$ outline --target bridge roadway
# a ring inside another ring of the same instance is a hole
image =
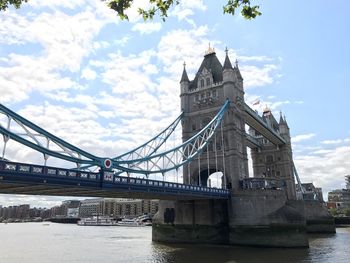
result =
[[[100,173],[86,172],[60,168],[13,162],[0,160],[0,194],[18,194],[39,195],[62,196],[97,197],[122,198],[158,199],[169,200],[184,200],[207,199],[228,199],[230,194],[229,190],[182,184],[177,183],[129,177],[118,176],[109,171],[104,171]]]
[[[283,145],[286,143],[284,139],[275,131],[252,109],[246,104],[244,105],[246,116],[246,124],[253,128],[257,131],[264,137],[276,145]],[[251,138],[247,138],[249,139],[249,147],[258,147],[259,145],[252,141]]]

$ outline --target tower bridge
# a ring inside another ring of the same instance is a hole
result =
[[[161,199],[159,210],[154,219],[153,230],[153,240],[161,242],[178,242],[255,245],[264,246],[307,246],[305,202],[298,199],[295,178],[301,184],[293,162],[291,143],[288,124],[281,115],[279,123],[268,108],[261,117],[245,103],[243,81],[237,61],[233,67],[227,52],[222,66],[214,50],[210,49],[206,53],[197,73],[191,82],[184,67],[180,83],[181,114],[167,127],[153,138],[128,152],[114,157],[101,157],[85,151],[50,133],[0,104],[0,132],[3,136],[3,149],[0,164],[0,193],[14,194],[149,198]],[[13,161],[7,155],[7,148],[9,140],[15,141],[23,147],[29,148],[43,155],[43,164],[28,164],[25,160]],[[169,149],[164,147],[180,123],[182,127],[182,143]],[[314,205],[314,215],[323,215],[326,221],[317,221],[319,225],[327,225],[332,232],[332,227],[327,215],[321,213],[322,205]],[[209,178],[218,173],[222,174],[221,187],[211,187]],[[249,177],[247,150],[248,146],[251,151],[254,177]],[[166,180],[166,174],[175,171],[177,177],[183,175],[183,181],[171,182]],[[54,167],[47,164],[53,158],[69,164],[69,167]],[[246,124],[250,127],[247,134],[245,127]]]

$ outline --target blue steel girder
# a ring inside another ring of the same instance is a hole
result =
[[[45,165],[49,155],[57,158],[76,163],[79,170],[94,166],[104,169],[113,169],[117,173],[123,172],[144,174],[163,173],[177,169],[183,165],[193,160],[199,154],[203,151],[220,125],[226,111],[229,106],[229,101],[227,100],[212,121],[208,123],[205,127],[190,139],[178,146],[161,153],[156,152],[169,137],[180,121],[183,115],[182,114],[169,126],[154,138],[134,150],[113,159],[101,158],[84,151],[50,133],[12,111],[0,104],[0,116],[7,118],[7,127],[0,125],[0,133],[4,135],[5,145],[8,139],[12,139],[43,154],[45,159]],[[59,151],[50,149],[50,143],[55,145],[63,151]],[[45,138],[47,142],[45,145],[39,140]],[[12,128],[14,122],[19,126]],[[81,164],[87,165],[81,168]],[[16,131],[20,128],[21,132]]]
[[[219,127],[226,111],[230,103],[227,99],[225,103],[216,115],[204,128],[195,135],[180,145],[164,152],[156,154],[143,158],[135,159],[127,161],[121,161],[113,163],[113,168],[121,172],[124,171],[131,173],[151,174],[158,173],[163,173],[177,169],[187,163],[192,161],[195,157],[203,151]]]
[[[157,135],[145,143],[132,150],[128,152],[113,158],[113,161],[118,162],[128,161],[132,161],[136,159],[145,158],[146,158],[156,153],[158,149],[162,146],[174,131],[183,117],[183,112],[181,112],[181,113],[170,125]]]
[[[85,151],[65,141],[50,133],[24,118],[1,104],[0,105],[0,116],[6,119],[7,123],[6,127],[0,124],[0,132],[4,137],[5,145],[8,139],[12,139],[26,146],[44,154],[44,158],[48,158],[50,156],[79,164],[87,164],[99,166],[103,165],[104,158],[100,158]],[[61,151],[52,150],[52,146],[57,146]],[[47,141],[45,146],[41,141],[42,137]],[[51,144],[51,150],[50,147],[50,142]]]
[[[285,141],[272,127],[268,126],[266,122],[252,109],[246,104],[244,104],[245,111],[246,115],[246,124],[247,124],[258,132],[271,142],[276,145],[283,145],[286,143]]]
[[[292,167],[293,165],[292,169],[293,167],[293,173],[297,180],[298,188],[300,189],[298,189],[300,192],[304,194],[305,193],[305,189],[302,186],[302,184],[299,176],[295,165],[293,161]]]

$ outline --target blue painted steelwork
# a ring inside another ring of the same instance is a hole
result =
[[[128,152],[113,158],[113,161],[116,161],[118,164],[122,161],[132,161],[136,159],[145,158],[150,156],[157,152],[157,151],[166,141],[174,131],[178,125],[184,115],[182,111],[181,114],[177,117],[173,123],[172,123],[165,129],[153,138],[145,143],[132,150]]]
[[[80,149],[55,136],[15,113],[0,104],[0,113],[6,116],[8,120],[8,127],[6,128],[0,125],[0,132],[6,137],[14,140],[26,146],[43,153],[44,157],[51,156],[79,164],[76,170],[82,170],[86,168],[94,166],[109,170],[113,169],[115,173],[119,174],[123,172],[144,174],[163,173],[177,169],[183,165],[193,160],[196,156],[202,152],[220,125],[224,115],[229,105],[228,99],[218,113],[201,131],[187,141],[176,147],[170,150],[157,154],[157,151],[173,132],[183,116],[182,114],[171,124],[159,134],[149,141],[133,150],[112,159],[108,159],[95,156]],[[11,130],[11,121],[15,121],[23,130],[23,134],[17,134]],[[54,143],[64,151],[63,153],[51,150],[49,146],[50,142]],[[46,138],[47,142],[46,146],[42,145],[36,136],[40,136]],[[34,142],[27,139],[25,136],[30,137]],[[88,165],[80,167],[81,164]],[[31,130],[37,133],[35,135]]]
[[[202,152],[210,141],[220,125],[225,113],[229,106],[230,102],[227,100],[215,117],[199,132],[182,144],[174,148],[167,151],[149,156],[131,160],[122,160],[117,163],[113,163],[113,168],[114,168],[120,171],[124,171],[132,173],[146,174],[163,173],[177,169],[187,163],[192,161],[196,156]]]
[[[70,144],[54,135],[50,133],[24,118],[4,106],[5,105],[0,104],[0,114],[6,115],[8,122],[8,127],[6,128],[0,125],[0,132],[6,137],[14,140],[24,145],[42,153],[45,155],[51,156],[72,162],[80,164],[89,164],[98,166],[102,166],[105,158],[100,158],[87,152],[80,149],[74,145]],[[22,128],[23,134],[17,134],[10,130],[11,125],[11,121],[15,121],[18,125],[18,126]],[[48,146],[50,142],[54,143],[63,150],[64,154],[60,152],[56,151],[50,150]],[[42,145],[37,137],[37,136],[41,136],[47,139],[47,146]],[[30,138],[35,142],[32,142],[24,137],[26,136]],[[34,134],[31,130],[32,130],[38,134]]]
[[[157,135],[145,143],[141,145],[130,151],[113,158],[112,161],[115,162],[119,163],[121,161],[132,161],[135,159],[139,159],[143,157],[148,157],[152,155],[157,152],[157,151],[167,140],[175,130],[178,125],[182,119],[183,115],[183,111],[170,125]],[[87,165],[87,166],[80,167],[84,169],[92,167],[94,165]]]
[[[27,184],[31,186],[36,185],[40,185],[68,187],[76,187],[87,188],[96,190],[117,191],[131,191],[152,193],[160,198],[164,196],[174,196],[182,199],[186,195],[189,199],[194,198],[219,199],[227,199],[231,193],[228,190],[175,183],[129,177],[117,176],[113,172],[103,171],[99,173],[85,172],[73,170],[29,164],[19,163],[4,161],[0,161],[0,182],[11,183],[16,183]]]

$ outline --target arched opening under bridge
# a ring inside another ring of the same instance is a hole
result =
[[[222,172],[215,169],[205,169],[200,171],[200,176],[201,186],[212,187],[219,188],[223,188],[223,174]]]

